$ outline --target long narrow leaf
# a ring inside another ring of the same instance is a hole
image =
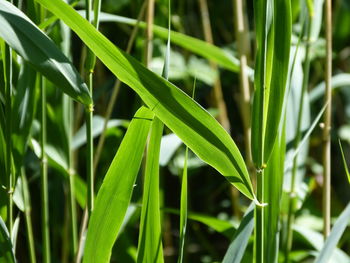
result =
[[[11,47],[38,71],[44,75],[48,79],[55,84],[74,99],[84,104],[88,105],[92,103],[87,87],[74,67],[69,60],[45,34],[28,18],[18,9],[7,1],[0,1],[0,37],[4,39]]]
[[[140,230],[138,248],[137,262],[148,262],[159,263],[164,262],[163,253],[160,218],[159,199],[159,161],[160,145],[163,129],[163,124],[159,119],[155,117],[151,127],[151,132],[147,155],[144,184],[144,189],[141,213]]]
[[[233,240],[225,254],[223,261],[223,263],[240,263],[244,254],[246,248],[249,240],[254,228],[254,203],[252,203],[247,210],[242,220],[240,225],[234,235]]]
[[[95,203],[95,207],[92,213],[89,223],[85,248],[84,263],[94,262],[99,263],[109,262],[113,245],[116,239],[130,201],[137,174],[142,160],[142,156],[153,117],[153,113],[144,106],[138,110],[129,126],[126,134],[108,170],[101,187],[97,195]]]
[[[350,220],[350,202],[347,206],[336,221],[334,225],[330,234],[326,240],[323,247],[320,252],[315,261],[315,263],[327,263],[332,255],[332,254],[338,243]]]
[[[228,134],[211,115],[184,93],[175,86],[147,69],[131,56],[121,51],[116,47],[105,37],[95,29],[71,7],[62,1],[56,0],[36,0],[41,4],[66,23],[116,76],[122,81],[135,90],[142,99],[156,115],[159,119],[177,134],[189,147],[194,152],[203,160],[215,168],[226,177],[226,179],[234,185],[244,194],[251,199],[255,198],[248,172],[243,159],[238,149],[233,141]]]

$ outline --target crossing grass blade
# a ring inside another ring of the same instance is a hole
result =
[[[120,80],[128,85],[135,91],[162,122],[181,138],[188,147],[204,161],[219,171],[231,183],[250,199],[255,199],[254,193],[247,169],[243,159],[237,147],[229,135],[211,115],[178,88],[144,67],[139,62],[129,55],[121,51],[115,46],[105,37],[90,25],[71,7],[62,1],[56,0],[52,1],[44,0],[36,0],[68,25],[96,55]]]
[[[163,255],[161,228],[159,202],[159,160],[160,146],[163,130],[163,124],[156,116],[153,120],[151,128],[150,137],[147,154],[144,183],[144,189],[142,203],[139,240],[138,245],[138,249],[137,262],[149,262],[160,263],[164,262]]]
[[[117,237],[133,192],[134,185],[142,159],[143,154],[148,134],[153,118],[153,113],[145,107],[141,107],[136,113],[130,124],[121,144],[105,176],[104,180],[95,200],[95,207],[93,211],[89,222],[83,262],[86,263],[96,262],[100,263],[109,262],[113,245]]]
[[[254,227],[254,203],[252,203],[247,210],[236,232],[228,249],[225,254],[223,261],[223,263],[239,263],[241,262],[244,255],[245,250],[248,244],[250,238],[252,234]]]
[[[339,145],[341,152],[343,163],[345,171],[346,174],[348,179],[350,185],[350,175],[346,161],[343,150],[340,139],[339,141]]]
[[[55,84],[71,97],[76,100],[86,105],[88,105],[92,103],[87,87],[74,67],[69,60],[57,47],[28,17],[13,5],[6,1],[0,1],[0,37],[4,39],[16,52],[36,70],[43,74],[48,79]]]
[[[338,218],[334,224],[334,225],[330,234],[326,240],[323,247],[317,257],[315,261],[315,263],[327,263],[332,255],[343,233],[348,225],[350,216],[350,203],[349,203]]]

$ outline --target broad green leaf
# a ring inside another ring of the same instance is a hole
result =
[[[109,262],[113,245],[117,237],[130,201],[139,167],[140,167],[148,133],[150,128],[153,117],[153,113],[145,107],[141,107],[136,113],[130,124],[121,144],[105,176],[104,180],[96,198],[95,207],[93,211],[89,222],[83,262],[85,263],[96,262],[100,263]]]
[[[17,91],[14,97],[13,107],[12,112],[13,112],[12,133],[13,156],[16,167],[20,167],[22,164],[28,140],[36,109],[36,105],[38,94],[35,83],[36,77],[36,73],[27,63],[23,63],[23,66],[19,78],[17,85]]]
[[[57,86],[74,99],[86,105],[92,104],[92,100],[90,96],[86,85],[82,80],[79,74],[69,60],[57,47],[29,18],[13,5],[6,1],[0,1],[0,37],[4,39],[16,52],[36,70],[38,71]]]
[[[349,203],[338,218],[334,224],[330,234],[327,238],[322,249],[321,250],[315,261],[315,263],[325,263],[329,262],[329,260],[338,243],[350,220],[350,203]]]
[[[138,249],[137,262],[141,263],[146,262],[154,262],[152,263],[164,262],[163,255],[163,251],[160,216],[159,191],[159,160],[160,146],[163,130],[163,124],[159,119],[155,117],[152,123],[149,143],[147,153],[146,165],[145,169],[144,188],[142,203]]]
[[[242,157],[236,145],[228,134],[210,114],[183,92],[175,86],[147,69],[131,56],[121,51],[84,19],[71,7],[59,0],[36,0],[50,11],[65,22],[83,41],[110,70],[122,81],[135,90],[142,99],[161,121],[177,134],[191,150],[203,160],[215,168],[222,174],[245,195],[249,198],[255,200],[254,194],[246,166]]]
[[[235,72],[239,72],[239,60],[229,53],[218,47],[208,43],[205,41],[195,38],[189,36],[175,31],[170,32],[171,43],[175,44],[179,46],[207,59],[214,62],[220,66],[231,71]],[[114,22],[126,24],[134,26],[137,24],[137,20],[107,13],[101,12],[100,17],[100,22]],[[155,25],[153,25],[153,30],[154,34],[163,39],[167,40],[168,36],[168,29],[166,28]],[[141,21],[138,24],[139,27],[144,28],[146,27],[146,23]],[[86,11],[79,11],[80,15],[81,14]]]
[[[14,253],[10,237],[6,226],[1,216],[0,218],[0,263],[15,263],[16,261],[14,255]]]
[[[254,228],[254,203],[252,203],[247,210],[238,228],[235,233],[231,243],[228,249],[225,254],[223,261],[223,263],[240,263],[244,254],[246,248],[248,244],[249,240]]]
[[[340,139],[339,141],[339,145],[341,152],[343,162],[344,168],[350,185],[350,176],[348,168],[344,154],[343,150]]]

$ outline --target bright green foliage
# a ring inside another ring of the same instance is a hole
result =
[[[111,254],[111,250],[116,239],[130,201],[138,171],[140,167],[145,146],[148,134],[153,118],[153,113],[144,106],[138,110],[130,124],[127,132],[108,170],[101,187],[97,195],[95,202],[95,208],[91,216],[88,227],[84,258],[84,263],[96,262],[100,263],[109,262]]]
[[[159,119],[155,117],[152,123],[148,148],[147,153],[147,157],[145,171],[144,186],[142,206],[141,213],[140,230],[138,246],[138,251],[137,262],[150,262],[159,263],[164,262],[161,229],[159,203],[159,160],[160,146],[163,130],[163,124]]]
[[[46,35],[37,28],[34,23],[29,20],[21,11],[6,1],[0,1],[0,36],[19,54],[38,71],[42,73],[49,80],[54,83],[66,93],[74,99],[82,103],[87,105],[91,104],[91,99],[89,95],[88,90],[77,71],[67,58]]]
[[[186,145],[203,160],[215,168],[226,177],[226,179],[239,189],[246,196],[251,199],[255,199],[248,172],[243,159],[238,149],[232,139],[218,122],[206,111],[189,97],[175,86],[148,70],[132,57],[121,51],[69,6],[61,1],[36,0],[40,3],[71,27],[85,43],[108,68],[122,81],[135,90],[142,99],[161,121],[171,129],[183,140]]]
[[[252,152],[255,165],[259,168],[263,167],[267,163],[273,148],[277,133],[280,125],[282,110],[284,102],[289,62],[290,46],[292,29],[291,10],[290,1],[278,0],[267,0],[263,1],[255,1],[255,19],[257,35],[257,55],[255,73],[255,91],[252,116]]]

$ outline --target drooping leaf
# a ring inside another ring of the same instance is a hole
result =
[[[145,107],[141,107],[136,113],[130,124],[121,144],[108,170],[101,187],[97,195],[95,203],[95,207],[93,211],[89,222],[86,242],[85,246],[84,263],[97,262],[102,263],[109,262],[113,245],[116,239],[121,226],[130,201],[137,174],[140,167],[148,133],[150,128],[153,117],[153,113]]]
[[[246,248],[248,244],[249,240],[254,228],[254,203],[252,203],[247,210],[238,228],[235,233],[231,243],[228,249],[225,254],[223,261],[223,263],[240,263],[244,254]]]
[[[203,160],[212,166],[225,176],[227,180],[235,186],[250,199],[255,199],[248,172],[243,159],[237,147],[228,134],[211,115],[184,93],[175,86],[147,69],[131,56],[121,51],[77,13],[73,8],[61,1],[57,0],[50,1],[46,0],[36,0],[41,4],[66,23],[84,42],[109,69],[122,81],[135,90],[142,99],[161,121],[171,129],[183,140],[186,145]]]
[[[66,93],[74,99],[86,105],[88,105],[92,103],[86,84],[82,80],[79,74],[70,61],[44,33],[23,13],[9,2],[5,1],[0,1],[0,37],[4,39],[7,43],[33,67]]]

